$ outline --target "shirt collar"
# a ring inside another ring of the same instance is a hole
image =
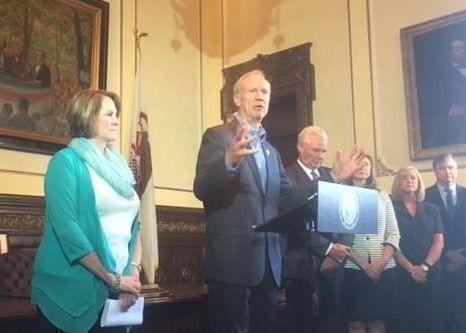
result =
[[[445,191],[446,187],[438,183],[437,182],[437,186],[439,190],[442,194],[445,194]],[[456,194],[456,183],[452,184],[449,188],[451,189],[453,195]]]
[[[265,141],[266,137],[266,132],[264,128],[263,128],[261,124],[260,127],[258,129],[254,129],[250,126],[249,125],[248,136],[250,136],[257,135],[259,139],[261,142]],[[239,112],[235,116],[235,118],[238,122],[240,124],[244,122],[247,122],[242,116]]]
[[[320,172],[319,172],[317,167],[316,169],[312,169],[306,166],[298,159],[297,162],[303,169],[306,173],[307,175],[311,177],[312,175],[312,171],[314,170],[314,172],[318,178],[320,176]]]

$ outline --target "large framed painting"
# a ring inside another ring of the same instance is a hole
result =
[[[68,124],[66,120],[66,104],[77,91],[87,88],[105,88],[108,29],[108,3],[100,0],[0,0],[0,148],[3,148],[50,154],[67,144],[70,139]]]
[[[412,159],[427,159],[444,152],[459,154],[466,153],[466,10],[457,13],[405,28],[401,30],[401,38],[409,137],[410,141],[410,154]]]

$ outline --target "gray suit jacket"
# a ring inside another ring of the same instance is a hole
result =
[[[206,278],[228,283],[249,286],[253,286],[259,284],[264,276],[266,255],[270,261],[274,277],[279,286],[281,282],[281,258],[279,236],[273,233],[254,232],[251,226],[263,223],[278,214],[278,207],[280,199],[291,192],[291,186],[278,153],[266,140],[263,144],[268,176],[264,192],[254,156],[249,156],[241,161],[236,170],[228,170],[225,161],[225,152],[233,143],[238,123],[236,119],[225,124],[208,129],[204,134],[199,152],[194,185],[194,192],[197,198],[203,201],[207,220],[206,235],[205,272]]]

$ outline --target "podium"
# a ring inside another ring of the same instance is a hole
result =
[[[327,182],[319,181],[316,189],[315,187],[305,190],[297,190],[287,199],[284,210],[282,209],[280,214],[262,224],[253,226],[254,231],[283,233],[308,231],[302,221],[310,221],[317,226],[317,231],[328,233],[373,234],[377,234],[378,195],[377,190],[368,189],[338,184]]]
[[[314,221],[317,216],[317,211],[316,200],[318,195],[317,186],[313,188],[304,190],[302,189],[293,192],[291,196],[286,199],[285,207],[281,209],[279,215],[276,216],[266,221],[265,223],[252,226],[255,231],[283,233],[307,231],[308,227],[302,223],[303,220]]]

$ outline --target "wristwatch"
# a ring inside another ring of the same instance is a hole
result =
[[[428,272],[430,268],[427,264],[424,263],[420,265],[421,269],[425,272],[427,273]]]

